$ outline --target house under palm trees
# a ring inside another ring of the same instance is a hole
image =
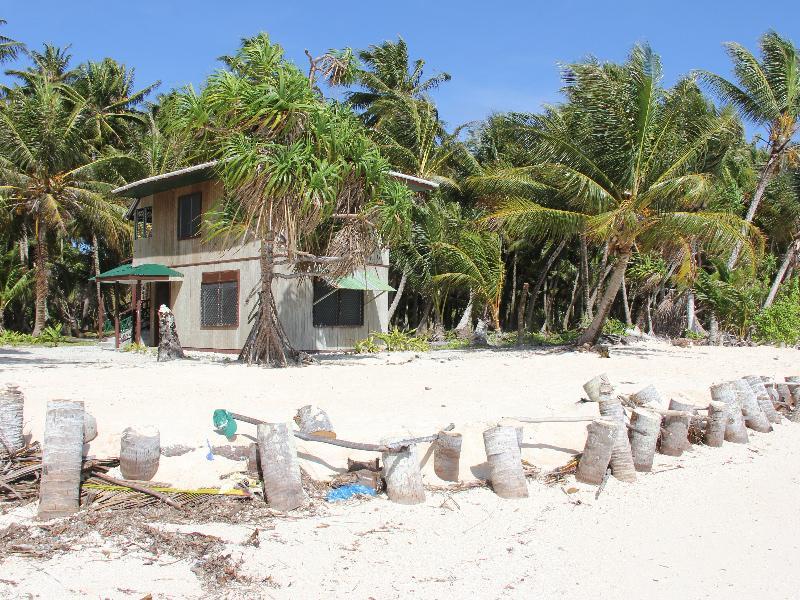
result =
[[[258,296],[254,291],[260,283],[259,244],[255,241],[227,238],[205,239],[201,234],[203,215],[213,207],[222,195],[222,186],[214,177],[214,161],[133,182],[114,190],[116,195],[133,198],[126,216],[134,223],[133,262],[100,274],[100,282],[132,285],[133,339],[147,345],[157,345],[159,340],[157,311],[162,304],[170,307],[175,315],[176,327],[183,346],[188,349],[235,353],[242,349],[250,332]],[[276,309],[289,342],[296,350],[313,351],[353,348],[355,342],[375,331],[386,331],[388,324],[387,292],[394,290],[388,283],[389,251],[385,251],[362,270],[330,283],[318,278],[280,279],[273,284]],[[414,192],[425,193],[437,188],[437,183],[391,171],[390,176],[405,183]]]

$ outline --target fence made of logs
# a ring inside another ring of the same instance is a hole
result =
[[[786,415],[791,422],[800,422],[800,376],[788,376],[782,382],[754,375],[711,385],[707,405],[698,406],[679,398],[671,398],[665,410],[662,397],[652,384],[628,396],[618,394],[607,375],[601,373],[582,386],[590,401],[598,403],[598,416],[509,416],[483,432],[489,486],[500,497],[510,499],[528,498],[529,490],[521,453],[523,427],[508,423],[588,422],[586,441],[575,470],[576,481],[601,486],[609,475],[628,484],[636,481],[638,472],[652,471],[655,455],[680,456],[694,443],[718,448],[725,443],[748,443],[748,430],[767,434]],[[431,435],[413,438],[393,437],[373,443],[347,441],[336,437],[334,426],[325,410],[309,405],[298,409],[294,422],[269,423],[249,416],[223,411],[231,419],[256,426],[255,453],[251,453],[249,470],[259,472],[266,502],[277,511],[291,511],[306,503],[295,439],[381,454],[379,462],[347,461],[354,471],[363,471],[364,481],[375,481],[376,471],[380,471],[389,500],[401,504],[424,503],[426,494],[417,447],[421,444],[432,443],[433,471],[440,480],[458,483],[463,439],[452,423]],[[77,400],[51,400],[47,407],[44,431],[38,515],[42,519],[66,516],[78,510],[82,471],[93,466],[84,459],[85,445],[97,436],[98,424]],[[153,427],[127,427],[121,434],[119,461],[123,479],[116,479],[101,471],[98,478],[156,497],[172,506],[181,506],[145,484],[156,475],[162,450],[159,430]],[[10,459],[24,447],[23,424],[23,392],[13,385],[0,390],[0,459]],[[9,482],[0,479],[0,484],[9,488]]]

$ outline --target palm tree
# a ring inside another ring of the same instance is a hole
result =
[[[36,247],[35,264],[35,320],[33,335],[39,335],[45,326],[47,315],[48,279],[48,239],[50,233],[64,232],[75,217],[82,215],[105,231],[113,231],[113,227],[107,227],[110,218],[106,210],[107,186],[94,177],[98,168],[121,161],[118,155],[91,158],[93,150],[86,140],[85,127],[90,118],[86,101],[45,77],[31,78],[27,87],[11,89],[0,112],[0,190],[15,213],[24,215],[33,227]]]
[[[15,59],[21,51],[24,51],[24,45],[4,35],[0,35],[0,63]],[[0,19],[0,26],[6,25],[7,21]]]
[[[423,99],[440,85],[450,80],[451,76],[446,73],[440,73],[429,78],[424,77],[425,60],[419,59],[410,64],[407,44],[401,37],[397,42],[387,41],[379,45],[374,45],[357,53],[364,66],[357,74],[357,80],[363,89],[348,93],[347,100],[356,110],[360,111],[366,124],[374,128],[386,113],[390,112],[397,98],[414,99]]]
[[[607,243],[613,267],[594,318],[577,343],[595,343],[602,331],[634,250],[671,249],[698,241],[712,254],[744,241],[749,259],[755,252],[749,241],[757,234],[749,229],[742,235],[743,220],[734,215],[703,210],[712,179],[710,167],[705,162],[709,148],[738,132],[735,116],[728,113],[713,116],[685,110],[686,96],[693,84],[683,81],[670,91],[660,87],[661,63],[648,45],[636,45],[624,65],[604,64],[594,59],[564,68],[565,93],[569,103],[561,109],[549,109],[543,114],[514,119],[519,132],[535,149],[539,161],[528,167],[507,169],[470,178],[466,185],[495,210],[488,218],[490,224],[503,227],[514,237],[561,237],[582,234],[594,241]],[[688,118],[687,126],[675,126]]]
[[[745,119],[767,128],[768,155],[760,171],[758,182],[749,204],[745,219],[748,224],[752,222],[769,182],[780,170],[785,159],[797,160],[797,148],[792,143],[800,113],[800,54],[792,42],[771,31],[763,35],[760,41],[762,61],[736,42],[725,44],[732,63],[738,85],[716,74],[705,71],[700,71],[700,77],[722,100],[735,106]],[[741,247],[737,244],[728,261],[727,266],[731,270],[737,262]]]
[[[31,88],[35,86],[37,80],[43,77],[52,83],[69,83],[76,72],[68,66],[72,57],[69,51],[69,46],[61,48],[50,44],[45,44],[42,51],[25,50],[32,63],[27,69],[19,70],[8,70],[6,74],[19,79],[23,85]]]

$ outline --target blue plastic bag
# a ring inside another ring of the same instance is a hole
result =
[[[329,502],[333,502],[349,499],[357,495],[376,496],[375,490],[367,486],[359,484],[345,484],[343,486],[330,490],[325,498]]]

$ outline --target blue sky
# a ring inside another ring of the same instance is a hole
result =
[[[191,83],[197,86],[217,66],[216,57],[234,51],[240,38],[264,30],[285,47],[289,57],[306,68],[305,47],[317,55],[329,48],[360,48],[402,35],[409,44],[413,57],[425,58],[429,72],[448,71],[454,79],[434,95],[443,117],[451,126],[482,118],[494,111],[534,110],[559,98],[558,63],[577,60],[589,54],[608,60],[622,61],[633,43],[647,40],[662,57],[667,84],[696,67],[730,75],[729,64],[721,43],[733,40],[755,50],[759,36],[770,27],[800,44],[800,13],[796,1],[773,0],[767,4],[741,0],[645,2],[618,1],[484,2],[461,1],[347,2],[230,0],[226,2],[199,0],[180,2],[140,0],[136,3],[83,0],[63,1],[15,0],[0,9],[0,17],[9,22],[2,32],[37,48],[45,41],[59,45],[71,44],[75,62],[111,56],[135,68],[140,86],[161,79],[161,91]]]

